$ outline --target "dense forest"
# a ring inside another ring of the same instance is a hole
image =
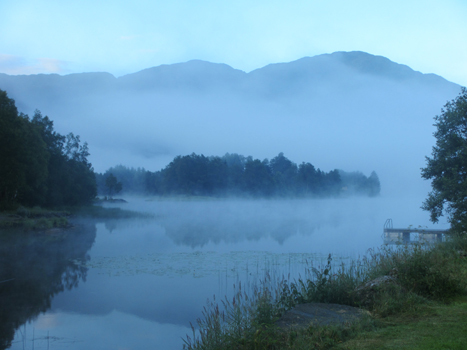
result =
[[[64,136],[54,131],[53,122],[36,110],[32,118],[18,112],[14,100],[9,98],[5,91],[0,90],[0,209],[11,209],[20,204],[31,207],[36,206],[57,207],[65,205],[78,205],[90,203],[97,195],[95,176],[93,169],[87,159],[89,155],[87,143],[81,144],[80,137],[72,134]]]
[[[114,187],[109,188],[109,177],[117,179],[123,193],[145,195],[174,195],[227,196],[227,195],[257,197],[321,197],[354,195],[377,196],[380,191],[380,181],[375,171],[368,177],[359,172],[345,172],[341,170],[333,170],[327,173],[315,168],[312,164],[304,162],[298,165],[287,158],[281,153],[270,160],[266,159],[261,161],[250,156],[246,157],[238,154],[226,154],[222,157],[198,155],[194,154],[175,157],[172,162],[160,171],[152,172],[141,168],[135,169],[121,165],[110,168],[104,174],[95,174],[100,195],[112,195]]]

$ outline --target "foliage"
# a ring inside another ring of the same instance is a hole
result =
[[[379,195],[380,191],[380,182],[377,174],[373,171],[368,178],[360,172],[346,172],[339,169],[339,173],[343,183],[345,184],[345,192],[348,194],[363,194],[372,197]]]
[[[106,194],[105,179],[111,173],[121,181],[125,192],[135,194],[170,195],[211,196],[222,196],[229,195],[267,198],[272,197],[322,197],[352,194],[374,196],[379,194],[380,187],[378,176],[373,172],[368,178],[360,173],[356,174],[333,170],[327,173],[317,169],[311,163],[303,163],[298,166],[287,158],[281,153],[269,161],[268,159],[261,160],[236,154],[226,154],[222,157],[209,157],[192,153],[191,155],[177,156],[163,170],[156,172],[151,172],[144,169],[127,168],[121,165],[109,169],[103,174],[97,174],[97,180],[100,194]]]
[[[45,181],[47,177],[47,164],[49,156],[46,150],[46,146],[40,135],[40,131],[30,122],[28,117],[18,113],[13,100],[8,98],[6,92],[0,90],[0,164],[3,164],[0,168],[0,207],[5,208],[10,207],[12,202],[20,202],[30,205],[39,202],[45,191]]]
[[[448,220],[455,231],[467,231],[467,89],[463,87],[460,95],[445,105],[440,116],[435,117],[437,131],[433,134],[436,138],[436,144],[433,148],[431,158],[426,157],[427,166],[421,170],[423,178],[432,180],[432,190],[423,204],[422,208],[430,212],[431,220],[436,223],[445,211],[448,216]]]
[[[108,195],[108,188],[106,185],[106,180],[110,174],[116,177],[122,185],[122,192],[128,194],[153,194],[154,185],[156,180],[153,176],[154,173],[147,171],[143,168],[129,168],[122,165],[118,165],[108,169],[105,173],[100,174],[96,174],[96,181],[98,189],[98,193],[102,195]]]
[[[117,178],[111,173],[109,173],[106,178],[105,183],[107,190],[108,195],[112,198],[113,194],[115,194],[119,193],[122,189],[122,183],[120,182],[118,182]]]
[[[459,245],[466,244],[466,240],[453,237],[448,244],[441,244],[434,247],[422,244],[412,245],[402,245],[399,249],[393,250],[388,248],[382,249],[379,253],[373,254],[371,264],[373,264],[371,277],[389,274],[390,271],[397,271],[397,281],[405,290],[413,292],[420,296],[435,300],[444,300],[465,292],[467,287],[467,272],[465,269],[466,263],[465,259],[458,253]],[[461,266],[465,267],[462,269],[458,268]]]
[[[193,154],[186,156],[177,156],[162,172],[164,192],[175,194],[198,195],[211,195],[220,191],[225,188],[226,180],[226,164],[217,157],[208,158],[202,155]]]
[[[2,166],[0,170],[0,209],[12,209],[19,204],[28,206],[43,205],[50,207],[65,205],[76,205],[88,203],[96,196],[96,186],[94,173],[91,165],[87,160],[89,153],[87,143],[81,144],[79,136],[71,134],[63,136],[54,131],[52,122],[47,116],[43,117],[37,109],[32,119],[25,115],[19,114],[12,99],[8,98],[6,92],[0,90],[0,162]]]

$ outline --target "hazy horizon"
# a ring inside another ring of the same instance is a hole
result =
[[[213,62],[221,62],[248,72],[274,62],[287,62],[302,57],[338,51],[363,51],[385,56],[396,62],[403,62],[418,71],[426,73],[436,73],[462,85],[467,85],[467,70],[465,66],[467,50],[462,43],[467,33],[467,4],[459,0],[430,1],[421,6],[417,0],[395,1],[383,3],[367,0],[322,2],[299,0],[285,3],[260,0],[230,3],[208,0],[167,2],[135,0],[130,7],[123,1],[101,1],[97,3],[85,0],[78,5],[69,2],[19,0],[0,2],[0,72],[11,74],[54,73],[64,74],[82,72],[108,71],[117,77],[149,67],[197,59]]]

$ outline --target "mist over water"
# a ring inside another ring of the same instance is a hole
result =
[[[294,199],[272,200],[224,199],[198,199],[192,200],[159,198],[154,200],[131,198],[124,208],[154,214],[159,227],[178,249],[194,249],[202,251],[263,250],[281,253],[296,252],[310,252],[346,254],[364,254],[368,248],[382,245],[381,236],[385,219],[392,218],[396,227],[420,226],[427,227],[447,228],[448,224],[442,220],[437,226],[429,222],[429,213],[420,210],[424,197],[380,197],[374,198],[358,197],[330,199]]]
[[[36,108],[53,120],[56,130],[63,134],[73,132],[89,143],[92,164],[98,173],[118,164],[156,171],[166,166],[175,156],[195,153],[222,157],[227,152],[271,159],[281,152],[294,163],[308,162],[326,172],[337,168],[346,171],[376,172],[381,182],[381,196],[374,198],[295,199],[272,200],[184,198],[127,198],[128,204],[106,204],[151,214],[149,219],[75,220],[77,231],[27,240],[26,245],[44,254],[15,255],[5,271],[13,273],[14,284],[2,283],[0,287],[4,302],[15,307],[8,312],[2,333],[4,344],[12,341],[10,349],[50,349],[54,348],[83,349],[123,348],[168,350],[182,348],[181,338],[191,332],[190,323],[199,318],[208,298],[232,296],[234,284],[249,290],[268,274],[275,280],[296,278],[311,266],[323,266],[330,253],[335,264],[358,258],[383,244],[383,224],[391,217],[396,228],[417,227],[448,229],[445,219],[435,226],[429,223],[429,214],[419,209],[431,186],[420,178],[420,171],[433,144],[433,118],[460,90],[458,86],[433,75],[424,75],[380,57],[358,52],[317,56],[289,63],[271,65],[246,74],[226,66],[197,61],[176,65],[157,67],[119,78],[103,73],[60,76],[0,76],[0,86],[15,100],[20,111],[31,115]],[[57,255],[44,253],[40,248],[52,239],[65,243]],[[14,240],[4,245],[5,252],[21,252],[26,243]],[[42,292],[28,295],[33,286]],[[46,274],[47,270],[54,271],[53,278]],[[88,234],[75,234],[84,228]]]
[[[77,286],[54,295],[48,310],[20,327],[16,333],[11,349],[22,349],[24,344],[31,344],[34,331],[35,349],[45,349],[50,345],[75,349],[100,349],[104,347],[123,346],[138,349],[152,348],[165,349],[181,348],[181,338],[190,332],[190,323],[200,316],[207,299],[231,297],[234,284],[248,291],[269,273],[275,281],[283,278],[292,279],[304,274],[306,268],[324,266],[330,252],[336,265],[362,256],[371,248],[381,247],[384,221],[388,218],[393,218],[395,227],[422,226],[434,227],[428,222],[428,214],[418,209],[423,198],[358,198],[342,199],[284,200],[126,198],[129,203],[108,205],[154,214],[154,218],[94,221],[95,239],[84,260],[71,257],[74,264],[87,272]],[[434,228],[447,228],[443,223]],[[77,228],[85,222],[76,221]]]

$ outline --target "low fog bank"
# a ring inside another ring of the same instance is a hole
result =
[[[337,168],[346,171],[360,171],[369,175],[374,169],[380,178],[383,196],[395,196],[402,195],[425,196],[431,185],[420,178],[420,170],[434,145],[433,130],[433,117],[441,112],[442,106],[460,92],[460,87],[434,75],[425,75],[383,58],[362,53],[338,53],[299,60],[294,62],[268,66],[247,74],[223,65],[196,62],[155,68],[122,79],[100,74],[94,86],[89,84],[90,76],[74,81],[72,89],[43,88],[45,76],[35,82],[35,89],[25,83],[27,77],[23,77],[20,85],[0,79],[0,88],[11,88],[10,96],[16,100],[21,111],[31,113],[36,107],[53,120],[58,131],[65,134],[72,131],[89,143],[91,155],[89,159],[97,172],[103,172],[110,167],[120,164],[156,171],[166,166],[175,156],[193,153],[218,156],[228,153],[236,153],[270,159],[281,152],[296,162],[309,162],[326,172]]]
[[[226,153],[236,153],[270,159],[281,152],[296,162],[310,162],[326,172],[338,168],[347,171],[361,171],[367,175],[374,171],[380,176],[383,195],[408,193],[425,194],[429,188],[420,177],[420,168],[425,166],[425,156],[430,155],[434,140],[433,117],[438,114],[447,100],[446,96],[415,95],[409,92],[384,101],[378,101],[370,97],[371,91],[363,92],[361,97],[334,97],[331,91],[324,96],[306,101],[267,102],[263,101],[248,102],[215,95],[192,99],[182,96],[153,96],[122,99],[119,106],[114,100],[95,107],[89,119],[66,120],[66,127],[81,135],[88,135],[87,139],[91,146],[91,161],[97,171],[102,172],[112,166],[119,164],[156,171],[162,169],[176,156],[194,153],[207,155],[222,156]],[[111,121],[98,117],[101,115],[112,115]],[[83,129],[83,125],[94,125],[92,130]]]
[[[252,250],[266,251],[278,253],[293,253],[310,252],[324,254],[334,253],[343,254],[363,254],[370,248],[377,248],[383,244],[382,234],[385,221],[391,217],[396,228],[416,227],[446,229],[450,226],[443,217],[435,226],[429,220],[429,213],[419,209],[424,198],[416,197],[378,197],[374,198],[356,197],[341,199],[250,200],[246,199],[207,199],[155,198],[151,200],[135,197],[124,197],[129,203],[107,205],[153,214],[159,230],[171,241],[158,244],[163,251],[192,251],[188,248],[197,250],[222,252]],[[109,231],[120,229],[131,231],[138,221],[141,226],[150,225],[139,220],[132,223],[114,222],[106,226]],[[149,252],[153,249],[132,241],[130,234],[125,245],[135,251]]]

